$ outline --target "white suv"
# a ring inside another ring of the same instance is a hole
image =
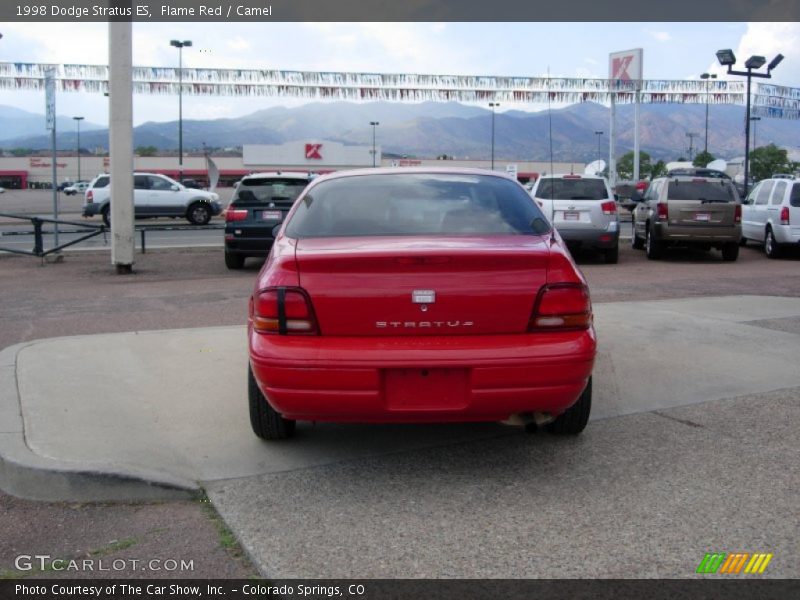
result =
[[[743,202],[742,215],[742,234],[741,245],[745,245],[749,239],[763,244],[766,255],[770,258],[779,257],[782,247],[800,246],[800,181],[781,176],[774,176],[758,183]]]
[[[603,252],[606,263],[618,263],[618,243],[620,232],[618,211],[615,198],[606,179],[600,176],[592,175],[556,174],[538,178],[530,193],[556,228],[569,247],[586,246],[595,248]]]
[[[221,213],[222,208],[217,194],[201,190],[188,188],[161,174],[149,173],[134,173],[134,213],[136,218],[175,217],[185,218],[193,225],[206,225],[212,217]],[[100,214],[107,226],[110,224],[110,175],[104,174],[93,179],[85,193],[85,202],[83,206],[83,215],[89,217]]]

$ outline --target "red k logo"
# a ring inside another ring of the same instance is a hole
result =
[[[322,159],[320,151],[322,144],[320,143],[305,143],[305,159]]]
[[[614,57],[612,64],[612,79],[615,79],[625,81],[630,81],[631,78],[627,71],[634,57],[631,55],[619,57],[620,58]]]

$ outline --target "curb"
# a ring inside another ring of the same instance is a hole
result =
[[[17,357],[21,350],[38,342],[32,341],[13,345],[0,351],[0,489],[12,495],[28,499],[44,501],[144,501],[192,498],[201,491],[197,482],[132,468],[122,469],[99,463],[87,465],[43,457],[35,453],[27,446],[16,375]]]

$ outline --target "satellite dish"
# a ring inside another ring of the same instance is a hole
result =
[[[727,162],[723,159],[718,159],[709,163],[706,167],[708,169],[715,170],[723,172],[727,169]]]
[[[584,174],[587,175],[601,175],[605,168],[606,168],[606,164],[604,160],[600,159],[592,162],[585,167]]]

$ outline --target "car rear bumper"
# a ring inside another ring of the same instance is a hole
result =
[[[85,217],[91,217],[101,213],[100,208],[102,204],[92,202],[93,203],[85,203],[82,207],[82,215]]]
[[[800,228],[787,225],[772,225],[775,239],[777,243],[781,244],[792,245],[800,243]]]
[[[353,422],[416,422],[499,421],[517,413],[542,412],[558,415],[574,404],[583,390],[592,371],[596,350],[595,332],[591,329],[583,331],[524,335],[339,338],[263,335],[250,331],[250,361],[256,380],[271,405],[287,419]]]
[[[732,227],[728,226],[715,228],[713,227],[677,227],[673,225],[667,225],[663,223],[655,223],[654,232],[654,236],[658,241],[679,243],[684,244],[709,244],[738,243],[741,238],[741,226]]]
[[[611,222],[606,228],[571,228],[560,225],[557,227],[559,234],[565,242],[571,245],[577,244],[599,248],[612,248],[617,246],[620,233],[619,223],[615,222]]]
[[[241,238],[227,232],[225,233],[225,251],[234,254],[240,254],[248,256],[262,256],[266,257],[269,253],[274,241],[273,237],[263,238]]]

